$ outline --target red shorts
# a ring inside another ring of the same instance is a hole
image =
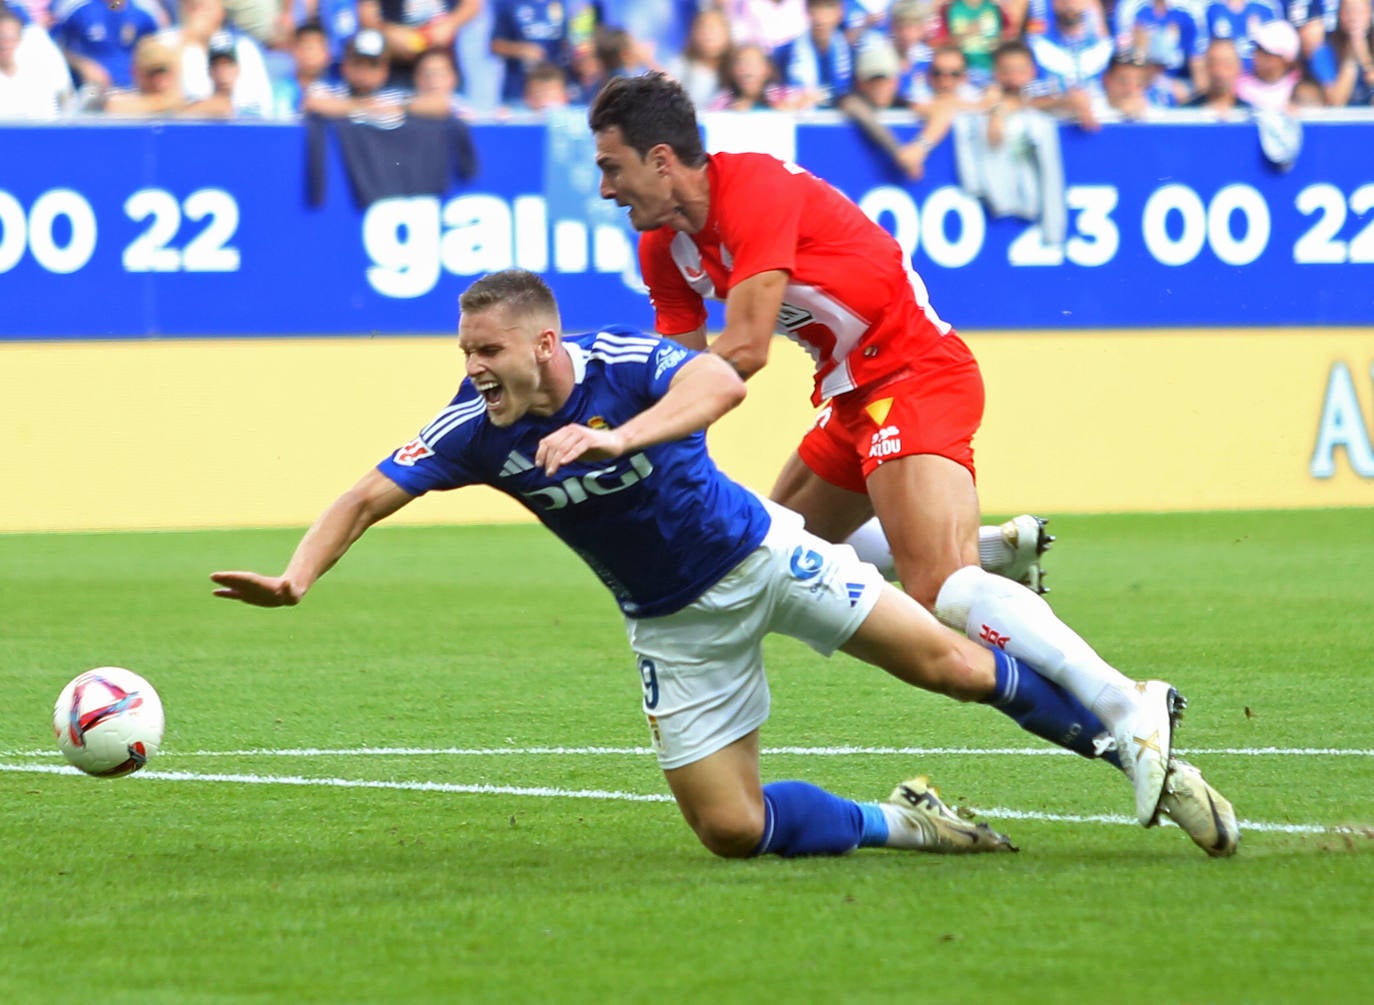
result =
[[[866,479],[881,463],[905,456],[931,454],[946,457],[966,467],[976,480],[971,439],[981,422],[984,405],[984,388],[977,362],[963,342],[952,332],[939,339],[930,352],[912,364],[909,369],[871,387],[857,389],[823,403],[815,423],[798,448],[806,466],[830,484],[864,494]]]

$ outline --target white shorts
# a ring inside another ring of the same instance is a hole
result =
[[[875,567],[860,561],[850,546],[830,544],[804,530],[801,516],[769,503],[772,524],[762,544],[693,604],[668,616],[643,619],[626,618],[627,635],[638,662],[652,744],[665,771],[695,762],[749,734],[768,718],[769,692],[762,661],[762,638],[771,633],[781,633],[801,640],[828,657],[852,636],[874,607],[886,582]]]

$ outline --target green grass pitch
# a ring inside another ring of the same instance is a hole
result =
[[[1237,858],[1212,862],[1173,827],[1145,831],[1132,823],[1129,786],[1107,767],[1052,753],[996,712],[915,691],[842,656],[827,662],[787,639],[768,646],[775,710],[763,733],[765,779],[802,777],[856,798],[882,798],[902,777],[921,772],[1017,839],[1022,854],[962,859],[868,850],[837,860],[721,862],[702,850],[679,817],[647,747],[637,676],[614,604],[576,558],[539,527],[375,529],[296,611],[263,611],[212,599],[207,574],[217,568],[281,569],[298,532],[0,536],[2,735],[0,739],[0,1003],[96,1000],[106,1003],[639,1002],[1366,1002],[1374,998],[1374,631],[1374,509],[1280,513],[1055,518],[1060,542],[1047,560],[1055,610],[1130,675],[1168,677],[1191,699],[1177,742],[1234,801],[1247,829]],[[136,669],[159,687],[169,716],[165,746],[142,776],[110,781],[62,773],[48,723],[52,699],[77,671],[111,662]]]

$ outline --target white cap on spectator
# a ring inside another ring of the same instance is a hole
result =
[[[1261,24],[1253,31],[1253,41],[1256,47],[1266,52],[1280,57],[1290,63],[1296,61],[1299,53],[1299,38],[1295,29],[1287,20],[1275,19]]]
[[[229,31],[218,31],[211,36],[207,44],[208,57],[212,61],[218,58],[227,58],[237,62],[237,45],[235,37]]]
[[[896,78],[900,72],[900,60],[894,47],[885,40],[874,39],[867,42],[862,46],[855,62],[855,77],[861,81],[882,77]]]
[[[367,58],[381,58],[385,51],[385,37],[377,30],[364,28],[358,31],[351,39],[348,46],[351,53]]]
[[[929,0],[898,0],[892,6],[890,12],[890,20],[896,22],[901,21],[924,22],[930,19],[933,13],[933,8]]]

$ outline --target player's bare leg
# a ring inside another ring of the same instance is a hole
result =
[[[898,577],[907,593],[932,612],[942,585],[958,568],[978,565],[979,502],[971,474],[961,464],[944,457],[929,454],[898,457],[875,468],[866,481],[869,497],[887,535]]]
[[[857,803],[805,782],[785,781],[760,786],[758,730],[690,765],[665,770],[665,776],[684,817],[706,847],[721,857],[737,858],[760,854],[791,856],[845,854],[859,847],[889,847],[941,853],[959,853],[1016,850],[1012,843],[983,824],[972,824],[945,805],[923,775],[901,783],[885,803]]]
[[[665,776],[683,817],[707,849],[722,857],[748,857],[754,853],[764,836],[765,810],[759,771],[759,732],[755,731],[702,759],[682,767],[664,770]]]
[[[772,500],[802,515],[808,531],[834,543],[842,542],[873,516],[873,507],[868,495],[841,488],[826,481],[812,471],[797,453],[793,452],[778,475],[770,496]]]
[[[876,468],[866,481],[870,496],[891,542],[897,569],[907,592],[936,613],[942,621],[973,639],[1018,658],[1073,695],[1108,727],[1103,749],[1113,749],[1135,788],[1138,820],[1148,827],[1156,822],[1165,793],[1174,725],[1184,703],[1172,687],[1162,681],[1134,682],[1116,670],[1056,616],[1040,597],[1024,587],[977,567],[978,501],[971,473],[954,461],[932,455],[899,457]]]
[[[867,495],[848,491],[830,484],[810,470],[795,452],[785,464],[774,485],[771,499],[803,515],[808,530],[832,542],[849,544],[863,560],[875,565],[888,578],[898,578],[894,557],[885,531],[876,517]],[[978,548],[979,564],[986,570],[1022,583],[1039,593],[1046,593],[1039,558],[1055,539],[1046,532],[1043,520],[1030,515],[1021,515],[1000,525],[979,527]]]
[[[983,569],[1022,584],[1040,594],[1048,593],[1049,589],[1045,582],[1046,573],[1041,566],[1041,558],[1056,538],[1048,532],[1045,519],[1029,514],[1023,514],[999,524],[982,525],[979,529],[979,563]],[[861,559],[875,565],[889,579],[896,578],[895,564],[886,536],[878,519],[874,516],[843,541],[854,548]]]

